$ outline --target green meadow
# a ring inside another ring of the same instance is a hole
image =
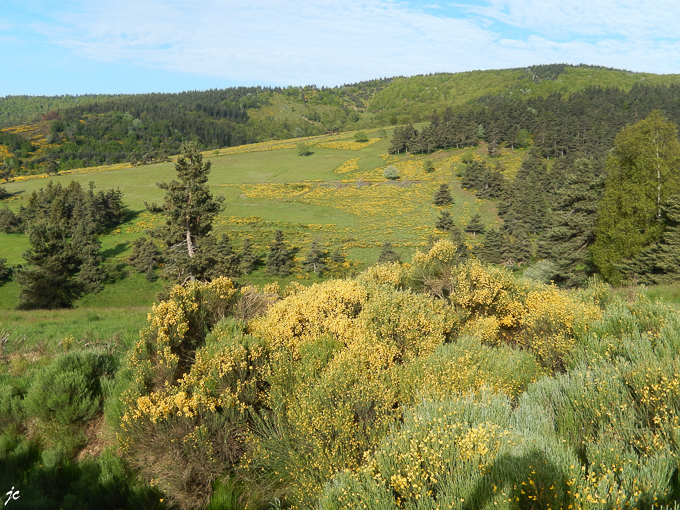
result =
[[[214,195],[224,195],[224,210],[213,227],[218,234],[228,234],[237,252],[245,238],[250,238],[263,259],[276,229],[284,230],[286,241],[299,249],[298,258],[302,260],[309,245],[315,240],[327,250],[341,249],[351,262],[348,274],[356,273],[377,260],[382,243],[391,242],[403,259],[408,260],[416,249],[426,245],[430,236],[443,235],[433,227],[440,209],[432,204],[432,196],[441,183],[449,184],[455,202],[449,208],[457,224],[463,227],[475,213],[480,213],[488,225],[499,226],[495,208],[491,202],[479,200],[470,192],[461,189],[454,167],[466,150],[439,151],[430,155],[388,156],[390,130],[386,138],[379,139],[377,132],[368,132],[371,144],[357,144],[350,134],[310,140],[312,155],[298,156],[295,140],[276,142],[270,150],[263,150],[262,144],[204,153],[204,159],[211,161],[210,185]],[[151,306],[162,283],[150,284],[126,265],[133,240],[153,229],[161,219],[146,212],[144,204],[163,201],[163,192],[155,184],[175,178],[173,162],[107,171],[92,169],[46,178],[37,178],[10,183],[5,188],[15,195],[9,199],[9,207],[17,211],[31,193],[45,187],[50,180],[63,186],[74,180],[86,186],[92,181],[97,189],[120,188],[131,213],[129,221],[101,237],[103,261],[117,276],[101,292],[83,297],[75,306],[85,308]],[[22,253],[29,245],[25,234],[0,234],[0,254],[11,266],[23,263]],[[16,305],[19,291],[16,283],[10,279],[0,289],[0,309],[9,310]],[[319,279],[298,269],[291,277],[277,280],[283,283],[292,279],[305,284]],[[501,157],[510,173],[521,161],[521,150]],[[273,280],[260,269],[243,279],[243,283],[265,283]],[[400,171],[400,180],[388,181],[381,173],[390,164]],[[434,160],[435,171],[427,174],[423,169],[424,159]],[[485,157],[485,149],[478,148],[475,157]],[[473,245],[477,240],[470,234],[468,241]]]

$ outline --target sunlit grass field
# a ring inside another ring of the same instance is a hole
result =
[[[458,225],[463,227],[475,213],[480,213],[488,225],[499,226],[494,204],[476,199],[471,192],[461,189],[454,170],[464,150],[440,151],[430,155],[412,156],[388,156],[390,131],[385,138],[379,138],[377,132],[369,132],[370,142],[356,143],[350,133],[306,140],[312,147],[312,155],[304,157],[298,155],[297,140],[273,142],[206,152],[203,159],[211,161],[210,185],[215,195],[225,195],[224,211],[215,223],[215,232],[228,234],[237,250],[247,236],[264,257],[275,230],[283,230],[289,243],[299,248],[298,259],[302,259],[313,239],[328,250],[341,249],[352,261],[351,271],[355,272],[376,261],[382,244],[390,241],[403,258],[408,259],[417,247],[425,245],[429,237],[438,234],[433,225],[441,209],[432,205],[432,197],[441,183],[449,184],[455,201],[450,209]],[[32,192],[44,187],[50,180],[65,186],[74,179],[86,187],[90,181],[99,189],[119,187],[123,192],[125,202],[132,212],[130,220],[101,238],[103,254],[108,263],[124,265],[131,251],[131,242],[156,226],[162,219],[146,212],[144,204],[163,201],[163,192],[156,186],[156,182],[172,180],[175,176],[174,162],[104,171],[99,167],[52,177],[28,179],[8,184],[6,189],[15,195],[7,203],[16,211]],[[131,273],[97,294],[84,297],[77,305],[83,307],[107,307],[150,306],[162,284],[151,285]],[[0,235],[0,254],[11,265],[22,264],[22,252],[28,248],[28,237],[22,234]],[[15,306],[18,295],[17,283],[10,281],[0,287],[0,308],[9,310]],[[513,173],[521,160],[522,152],[514,152],[502,157],[508,173]],[[399,169],[400,179],[392,182],[384,178],[382,172],[389,164]],[[248,281],[260,283],[270,279],[260,270],[249,276]],[[435,162],[435,172],[425,173],[422,162],[429,158]],[[304,282],[316,279],[298,269],[293,278]],[[475,157],[483,157],[484,149],[479,148]],[[468,241],[473,245],[476,240],[470,235]]]
[[[312,155],[299,157],[296,145],[300,140],[277,141],[205,152],[204,159],[211,162],[210,184],[214,195],[224,195],[224,210],[214,225],[216,233],[229,235],[237,252],[245,238],[250,238],[263,259],[276,229],[282,229],[289,244],[298,248],[298,262],[302,260],[312,241],[317,241],[325,249],[343,251],[352,262],[348,274],[354,273],[376,262],[383,242],[391,242],[403,260],[409,260],[416,248],[425,246],[431,237],[444,234],[434,229],[435,220],[442,209],[432,204],[433,195],[442,183],[449,185],[455,203],[449,209],[458,227],[464,227],[475,213],[479,213],[487,226],[500,227],[494,202],[477,199],[474,194],[461,188],[455,170],[463,155],[488,160],[485,148],[438,151],[429,155],[388,155],[390,132],[382,140],[376,132],[367,132],[370,139],[367,143],[355,142],[351,133],[302,140],[312,145]],[[163,202],[163,193],[155,183],[175,179],[174,162],[127,168],[92,168],[48,178],[35,178],[10,183],[4,187],[15,195],[7,201],[11,209],[18,210],[31,193],[47,185],[50,180],[65,186],[74,179],[86,187],[90,181],[99,189],[119,187],[132,214],[128,222],[101,237],[102,254],[106,262],[123,270],[118,280],[105,286],[104,291],[83,297],[75,306],[93,308],[151,306],[163,284],[159,282],[150,283],[126,266],[132,241],[154,229],[162,219],[145,211],[145,202]],[[11,266],[23,263],[22,253],[30,246],[25,234],[0,234],[0,254]],[[501,163],[507,176],[513,178],[521,163],[524,151],[506,151],[489,163]],[[16,305],[19,293],[18,285],[10,279],[0,287],[0,309],[9,310]],[[297,280],[304,284],[319,280],[298,266],[292,276],[279,281]],[[243,279],[243,283],[265,283],[273,280],[261,268]],[[391,164],[399,170],[400,179],[391,182],[383,177],[383,170]],[[678,301],[678,293],[660,289],[657,297]],[[433,159],[435,172],[424,172],[423,161]],[[479,240],[467,233],[467,243],[474,246]]]

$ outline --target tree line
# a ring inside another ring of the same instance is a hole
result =
[[[611,149],[616,135],[626,126],[647,117],[653,110],[659,109],[673,122],[680,122],[680,105],[677,100],[680,95],[680,85],[635,85],[628,91],[616,88],[589,87],[583,91],[565,95],[557,93],[546,96],[523,99],[506,96],[484,96],[470,105],[433,113],[428,126],[419,131],[410,124],[396,128],[389,151],[393,154],[406,152],[425,153],[452,147],[473,147],[486,140],[492,152],[504,146],[512,149],[534,147],[542,157],[553,158],[573,153],[601,156]]]
[[[669,283],[680,279],[680,145],[677,136],[677,126],[656,110],[649,117],[627,127],[616,136],[613,150],[605,158],[579,153],[570,153],[559,158],[549,167],[539,150],[529,151],[513,181],[504,178],[501,163],[494,165],[464,157],[458,169],[462,186],[473,191],[478,198],[495,200],[503,223],[499,229],[485,228],[478,217],[463,226],[456,225],[446,208],[451,202],[449,191],[442,186],[432,202],[442,208],[434,226],[460,239],[462,227],[471,234],[484,233],[484,241],[475,247],[475,255],[486,262],[524,269],[527,275],[568,287],[581,286],[595,273],[615,285],[631,278],[649,284]]]

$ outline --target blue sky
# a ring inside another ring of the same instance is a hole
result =
[[[680,3],[675,0],[463,0],[459,2],[368,0],[68,0],[0,0],[0,52],[3,56],[0,96],[111,93],[169,92],[247,85],[283,86],[312,84],[332,86],[380,77],[516,67],[552,63],[585,63],[660,74],[680,73]]]

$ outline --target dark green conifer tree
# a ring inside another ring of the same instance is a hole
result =
[[[224,234],[218,237],[212,235],[208,238],[212,241],[208,243],[203,243],[204,248],[198,252],[197,261],[204,266],[196,273],[202,273],[206,279],[211,280],[220,277],[237,277],[240,273],[239,268],[240,264],[239,257],[234,250],[227,234]]]
[[[597,206],[603,190],[603,178],[590,159],[580,157],[565,168],[563,184],[556,190],[551,202],[553,203],[551,219],[548,227],[542,234],[539,240],[537,251],[537,258],[551,260],[555,265],[555,273],[552,279],[556,284],[571,287],[578,286],[585,282],[595,269],[591,261],[589,248],[595,240],[595,229],[597,218]]]
[[[242,248],[239,257],[239,272],[246,275],[251,273],[254,269],[259,259],[258,255],[254,251],[254,249],[251,238],[245,238],[243,242]]]
[[[83,294],[83,285],[77,277],[82,265],[82,259],[70,237],[68,228],[65,222],[51,222],[42,220],[31,224],[28,232],[30,248],[22,254],[28,264],[16,271],[16,279],[20,287],[18,309],[45,309],[68,308]]]
[[[438,206],[447,206],[453,204],[453,199],[448,186],[446,183],[441,184],[434,197],[434,204]]]
[[[0,258],[0,283],[2,283],[6,277],[10,274],[10,269],[8,265],[7,264],[7,259],[3,258]]]
[[[346,262],[346,258],[345,254],[340,251],[340,249],[335,249],[337,250],[332,251],[329,257],[332,262],[339,264]]]
[[[634,261],[625,261],[621,266],[622,273],[629,277],[637,275],[641,283],[650,285],[665,284],[670,284],[680,280],[680,195],[672,195],[662,207],[662,220],[665,226],[665,230],[660,241],[643,250]]]
[[[320,248],[317,241],[313,241],[309,251],[302,263],[303,269],[308,272],[312,272],[320,276],[328,268],[326,262],[328,257],[328,253]]]
[[[497,229],[489,229],[486,233],[484,242],[478,251],[478,255],[480,259],[486,262],[494,264],[500,264],[502,261],[502,255],[504,247],[504,241],[503,236]]]
[[[478,233],[484,233],[485,227],[480,214],[476,213],[478,214],[473,215],[469,222],[465,227],[465,231],[474,235]]]
[[[222,209],[223,196],[214,198],[207,184],[210,167],[210,162],[203,163],[202,156],[195,143],[187,143],[182,146],[182,151],[175,164],[178,180],[158,183],[158,187],[165,191],[164,203],[160,205],[145,203],[147,210],[153,213],[162,214],[165,218],[165,224],[152,232],[153,236],[161,240],[165,247],[164,254],[165,266],[163,275],[172,282],[180,283],[207,278],[205,272],[209,268],[198,260],[193,260],[200,250],[211,251],[211,244],[218,241],[210,235],[214,220]]]
[[[292,258],[294,253],[293,249],[288,248],[284,240],[284,233],[280,230],[276,230],[274,239],[270,246],[266,261],[266,270],[269,274],[281,276],[286,276],[290,274],[293,263]]]
[[[382,246],[381,251],[377,263],[381,264],[391,262],[400,262],[400,258],[397,252],[394,251],[393,247],[391,242],[385,242]]]
[[[138,238],[132,243],[133,251],[132,255],[129,258],[130,265],[134,267],[137,272],[152,275],[160,260],[160,252],[159,250],[152,240],[151,240],[143,236]]]
[[[435,226],[438,229],[445,231],[450,231],[454,224],[453,220],[449,211],[441,211],[439,216],[436,221]]]
[[[23,232],[24,228],[23,223],[21,217],[17,215],[7,207],[2,207],[0,210],[0,232],[7,233],[16,233]]]
[[[502,256],[503,260],[512,262],[516,265],[523,265],[529,263],[532,258],[532,247],[531,240],[525,230],[518,229],[517,228],[511,236],[507,236]]]

